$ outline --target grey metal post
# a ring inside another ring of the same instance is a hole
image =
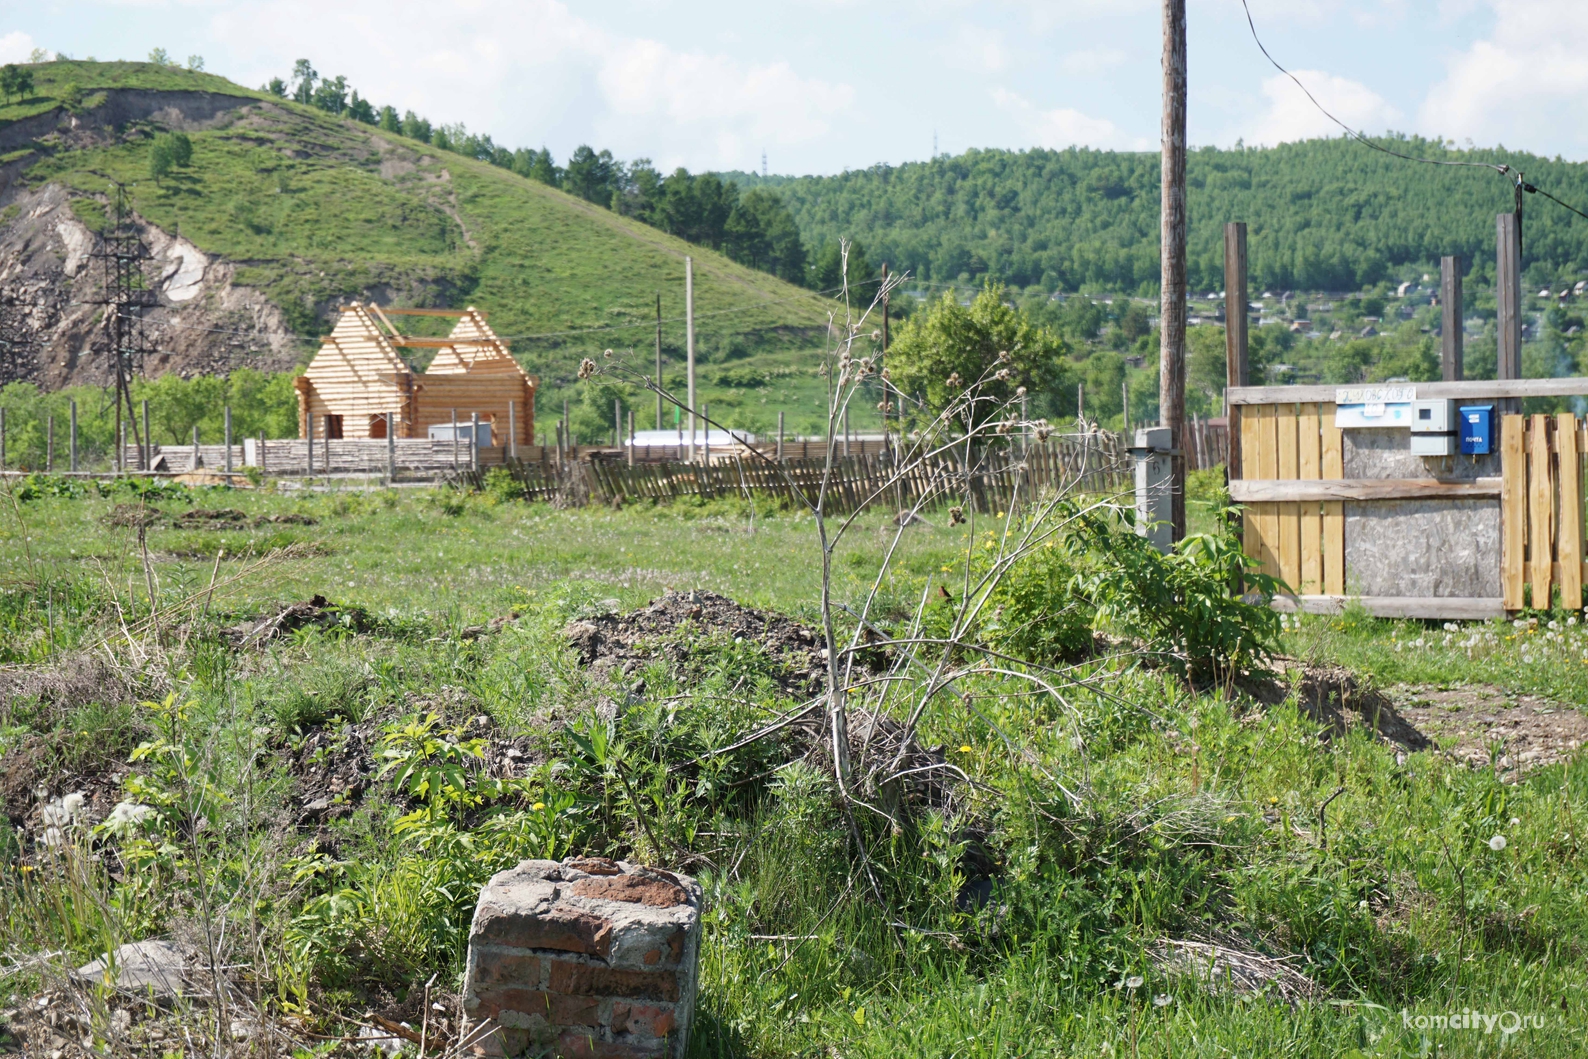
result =
[[[124,473],[126,468],[125,454],[127,427],[128,423],[117,415],[119,431],[117,454],[114,469],[119,473]]]
[[[696,411],[695,344],[693,283],[692,257],[686,255],[685,260],[686,298],[686,348],[687,394],[689,423],[690,462],[696,462]]]
[[[478,412],[471,412],[471,435],[470,458],[470,470],[479,471],[479,432],[480,420]]]
[[[262,428],[259,433],[258,442],[258,466],[262,477],[267,471],[266,449],[265,444],[266,439],[264,430]]]
[[[850,449],[851,444],[850,435],[850,429],[848,408],[846,404],[843,410],[842,419],[843,443],[843,453],[846,458],[851,454]]]
[[[614,432],[613,436],[615,445],[621,445],[622,441],[622,423],[621,400],[618,398],[614,398]]]
[[[1135,445],[1129,449],[1135,461],[1136,534],[1147,538],[1157,550],[1166,554],[1173,545],[1174,485],[1174,471],[1172,450],[1173,432],[1171,427],[1139,428],[1135,434]]]
[[[388,445],[388,475],[389,481],[394,482],[397,473],[395,437],[396,431],[396,413],[389,413],[386,434]]]
[[[69,403],[69,468],[72,473],[78,472],[78,427],[77,404],[73,398]]]
[[[149,403],[147,399],[142,399],[141,404],[141,414],[143,433],[142,470],[151,471],[154,452],[154,447],[150,430]]]
[[[46,473],[53,472],[54,430],[54,420],[52,414],[47,417]]]
[[[313,457],[315,436],[314,419],[313,414],[306,414],[307,430],[307,475],[312,478],[314,471],[314,461]]]
[[[199,449],[200,445],[200,438],[198,425],[194,424],[192,432],[192,463],[190,469],[195,470],[200,466],[201,458]]]
[[[223,410],[224,414],[224,442],[225,446],[224,469],[228,475],[233,472],[232,438],[232,416],[230,406],[226,405]]]
[[[506,444],[506,453],[509,459],[517,460],[516,445],[516,402],[509,400],[508,405],[508,436]]]
[[[784,453],[785,419],[785,413],[779,410],[778,418],[776,457],[780,461],[782,461]]]
[[[629,467],[634,465],[635,435],[634,413],[631,409],[628,414],[628,435],[626,447]]]

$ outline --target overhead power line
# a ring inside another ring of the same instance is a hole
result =
[[[1588,214],[1525,180],[1521,172],[1508,164],[1424,158],[1393,150],[1368,138],[1344,123],[1322,105],[1296,76],[1273,58],[1257,33],[1254,20],[1247,0],[1241,0],[1253,40],[1266,59],[1278,70],[1296,84],[1318,111],[1341,128],[1356,141],[1370,148],[1403,160],[1432,165],[1490,169],[1502,175],[1515,174],[1513,179],[1517,194],[1517,211],[1520,216],[1521,204],[1521,193],[1539,194],[1576,215],[1588,220]]]

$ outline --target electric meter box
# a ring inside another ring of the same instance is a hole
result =
[[[1412,401],[1412,414],[1410,426],[1412,454],[1422,456],[1451,456],[1457,452],[1457,440],[1459,431],[1455,403],[1447,399],[1422,399]]]
[[[1479,405],[1477,406],[1463,406],[1459,409],[1460,427],[1460,453],[1466,455],[1486,455],[1492,452],[1493,405]]]

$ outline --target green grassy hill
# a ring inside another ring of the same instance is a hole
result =
[[[216,76],[147,64],[61,61],[33,66],[35,88],[29,97],[0,107],[0,143],[11,142],[0,163],[9,163],[28,187],[58,182],[74,194],[74,210],[91,228],[104,225],[109,181],[122,181],[139,216],[236,265],[235,282],[259,288],[283,309],[310,351],[336,303],[361,296],[398,304],[479,305],[525,364],[544,378],[542,416],[566,397],[583,400],[572,384],[580,357],[605,348],[637,348],[640,362],[652,364],[657,293],[662,297],[665,351],[672,366],[683,363],[684,255],[695,257],[697,340],[705,397],[747,429],[771,426],[780,407],[791,411],[791,424],[812,429],[819,388],[812,352],[823,345],[828,303],[812,293],[508,171],[247,89]],[[192,162],[159,182],[150,177],[149,147],[163,126],[158,118],[111,127],[118,97],[129,92],[209,92],[250,101],[191,134]],[[17,143],[29,123],[68,103],[96,136],[49,134]],[[649,426],[655,402],[637,398],[641,426]]]

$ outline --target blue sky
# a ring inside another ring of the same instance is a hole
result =
[[[758,168],[763,149],[775,173],[824,173],[928,157],[936,134],[939,149],[1087,146],[1155,150],[1158,140],[1160,10],[1155,0],[872,0],[765,0],[751,4],[706,0],[618,0],[594,5],[538,0],[469,0],[447,4],[391,0],[297,0],[60,2],[0,0],[0,60],[20,60],[36,47],[77,57],[137,59],[159,46],[178,58],[202,54],[207,69],[255,87],[304,56],[324,75],[344,74],[371,99],[485,132],[508,146],[548,146],[561,161],[580,142],[612,149],[620,158],[649,157],[664,168]],[[1588,160],[1588,0],[1250,0],[1268,49],[1348,123],[1374,132],[1391,129]],[[1190,139],[1193,144],[1271,143],[1328,134],[1334,128],[1262,58],[1249,36],[1239,0],[1190,0]]]

